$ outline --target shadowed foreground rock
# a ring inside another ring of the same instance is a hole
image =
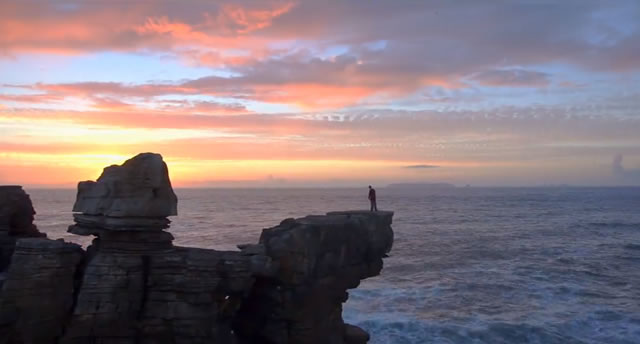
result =
[[[393,237],[391,226],[393,212],[339,212],[286,220],[276,227],[264,229],[259,244],[239,245],[240,251],[221,251],[173,246],[167,217],[177,214],[177,200],[171,187],[166,166],[160,155],[145,152],[119,166],[108,167],[97,181],[79,183],[73,224],[68,230],[74,234],[95,236],[93,242],[85,251],[77,245],[49,239],[21,239],[17,241],[10,266],[0,281],[0,344],[98,343],[103,344],[145,343],[150,344],[198,343],[279,344],[351,344],[366,343],[370,336],[358,327],[345,324],[342,319],[342,303],[348,299],[347,290],[358,286],[362,279],[378,275],[382,268],[382,259],[391,248]]]
[[[74,292],[76,280],[76,274],[83,256],[83,251],[79,245],[64,242],[60,240],[36,239],[18,239],[9,270],[0,295],[0,343],[54,343],[62,334],[67,322],[67,317],[74,304]]]
[[[0,186],[0,271],[4,271],[9,264],[17,239],[31,237],[46,237],[46,234],[39,232],[37,228],[33,223],[35,212],[29,195],[23,190],[21,186]]]
[[[378,275],[383,267],[382,258],[390,251],[394,233],[390,228],[393,212],[381,212],[353,211],[330,213],[324,216],[309,216],[298,219],[286,219],[278,226],[263,230],[260,240],[267,254],[279,268],[274,276],[258,277],[250,295],[243,303],[235,324],[236,330],[243,343],[287,343],[312,344],[366,343],[368,336],[363,336],[361,331],[354,330],[355,326],[345,327],[342,317],[342,303],[348,299],[347,290],[358,287],[360,280]]]

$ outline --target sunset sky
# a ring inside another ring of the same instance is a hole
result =
[[[78,1],[0,0],[0,184],[71,188],[80,180],[95,179],[106,165],[120,163],[139,152],[149,151],[164,154],[175,186],[353,186],[402,182],[446,182],[477,185],[640,185],[640,1],[538,0],[453,1],[311,0],[289,1],[211,1],[200,0]]]

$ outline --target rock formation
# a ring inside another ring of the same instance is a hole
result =
[[[35,212],[29,195],[23,190],[21,186],[0,186],[0,271],[5,270],[9,264],[17,238],[34,237],[45,237],[46,235],[39,232],[37,228],[33,223]]]
[[[348,295],[347,290],[357,287],[362,279],[378,275],[383,267],[382,258],[390,251],[393,238],[393,233],[390,226],[393,213],[387,212],[352,211],[330,213],[324,216],[309,216],[302,218],[285,220],[278,226],[263,230],[260,240],[267,254],[279,268],[274,276],[258,277],[249,297],[244,301],[235,325],[239,337],[246,343],[281,343],[314,344],[366,343],[367,338],[351,324],[346,328],[342,318],[342,303],[347,301]]]
[[[360,280],[380,274],[382,259],[393,245],[392,212],[339,212],[286,220],[276,227],[264,229],[259,244],[239,245],[240,251],[223,251],[173,246],[167,217],[177,215],[177,199],[171,187],[166,166],[159,154],[144,153],[130,159],[121,166],[107,167],[96,182],[80,182],[74,210],[75,224],[68,229],[72,234],[96,236],[86,251],[74,244],[45,239],[18,239],[0,294],[0,344],[42,344],[127,343],[168,344],[181,343],[294,344],[358,344],[367,342],[368,334],[356,326],[345,324],[342,319],[342,303],[348,299],[347,290],[359,286]]]

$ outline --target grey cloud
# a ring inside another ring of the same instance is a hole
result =
[[[492,86],[505,86],[528,87],[542,87],[550,85],[549,74],[541,72],[522,69],[494,69],[476,74],[472,78],[473,80],[483,85]]]
[[[420,67],[418,71],[433,73],[466,73],[499,66],[536,64],[550,62],[563,62],[602,67],[597,61],[609,59],[608,64],[626,56],[615,56],[620,51],[628,50],[626,41],[633,40],[640,34],[637,30],[630,33],[618,29],[620,21],[630,23],[636,22],[640,16],[638,4],[632,1],[622,1],[611,3],[596,1],[538,1],[496,1],[492,2],[456,1],[403,2],[401,7],[395,2],[338,2],[329,7],[323,2],[302,2],[295,9],[276,20],[274,25],[265,30],[283,34],[287,32],[295,33],[294,27],[302,27],[312,15],[316,25],[325,28],[306,33],[312,38],[328,44],[339,43],[355,46],[367,42],[385,40],[389,42],[387,48],[380,52],[359,51],[366,57],[373,58],[384,64],[392,64],[395,60],[398,66]],[[605,44],[592,38],[609,37]],[[637,68],[640,64],[630,62],[627,67]],[[615,13],[606,17],[603,13]]]

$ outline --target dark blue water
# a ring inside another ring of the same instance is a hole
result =
[[[357,289],[350,292],[350,299],[345,307],[345,319],[367,329],[372,335],[372,343],[640,343],[640,188],[460,188],[450,190],[413,192],[378,189],[379,209],[395,210],[394,227],[396,242],[381,276],[367,280]],[[178,190],[180,215],[175,218],[171,231],[180,245],[228,249],[239,243],[256,242],[262,228],[276,225],[281,219],[334,210],[367,208],[367,189],[283,190],[215,190]],[[84,239],[66,235],[66,226],[72,222],[70,211],[75,194],[73,190],[27,190],[31,194],[38,212],[37,223],[54,238],[60,237],[82,243]]]

